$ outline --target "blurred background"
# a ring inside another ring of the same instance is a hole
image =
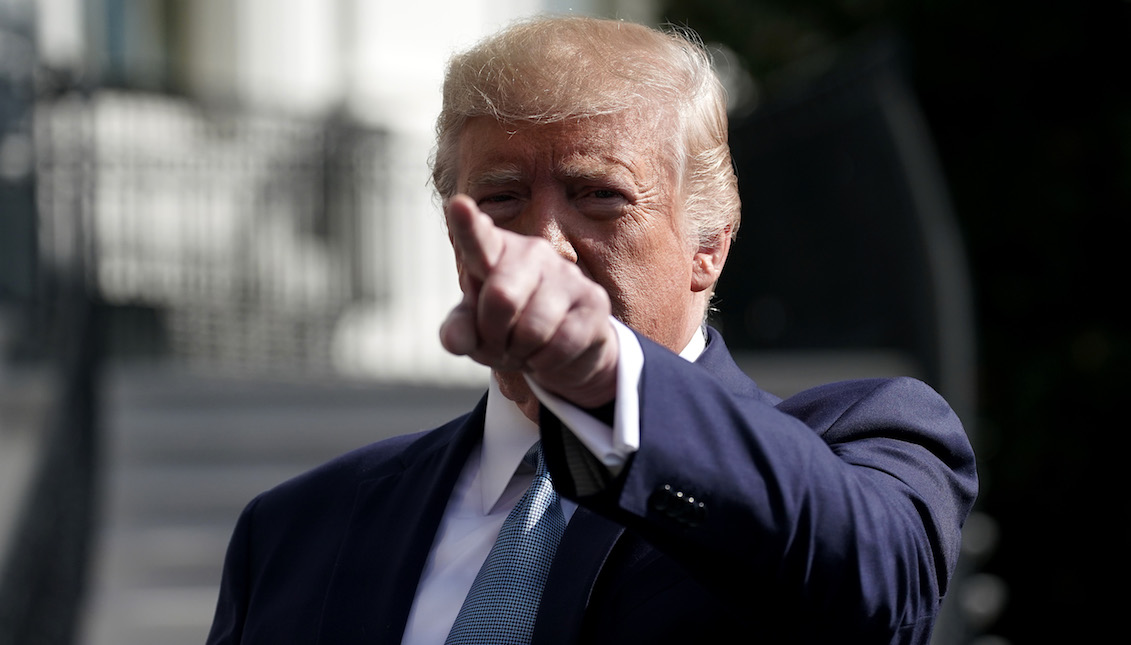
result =
[[[0,643],[170,644],[203,642],[210,623],[225,545],[239,510],[254,494],[336,454],[392,434],[430,427],[463,411],[481,394],[486,374],[474,364],[444,355],[435,339],[439,322],[459,294],[427,168],[446,57],[515,18],[542,11],[566,11],[691,27],[712,47],[731,96],[732,145],[743,198],[744,223],[720,286],[715,321],[753,379],[781,396],[830,379],[893,374],[917,375],[941,391],[963,418],[979,455],[983,494],[966,528],[963,558],[935,636],[940,645],[1105,641],[1123,598],[1128,504],[1116,462],[1125,428],[1114,415],[1129,375],[1124,246],[1113,222],[1131,214],[1131,3],[1121,0],[1064,2],[840,0],[417,0],[0,0]]]

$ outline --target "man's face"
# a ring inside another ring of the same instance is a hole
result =
[[[482,116],[469,120],[460,134],[457,191],[468,195],[501,227],[524,235],[541,236],[609,293],[614,317],[673,351],[681,351],[702,320],[708,286],[696,270],[697,245],[687,233],[682,212],[682,196],[663,142],[673,135],[673,129],[631,113],[551,124],[510,126]]]

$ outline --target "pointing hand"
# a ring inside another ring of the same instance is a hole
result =
[[[521,235],[499,228],[468,196],[458,194],[446,204],[446,219],[457,262],[463,298],[440,327],[441,344],[451,353],[466,356],[497,371],[522,371],[547,390],[581,407],[598,407],[614,399],[618,350],[616,334],[609,320],[611,309],[609,297],[603,288],[585,276],[577,265],[561,256],[545,239]]]

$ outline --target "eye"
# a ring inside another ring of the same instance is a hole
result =
[[[595,189],[589,195],[597,199],[608,199],[619,198],[622,196],[618,191],[610,189]]]
[[[509,192],[502,192],[488,194],[477,199],[477,204],[482,211],[492,217],[497,224],[504,222],[518,214],[521,209],[521,202],[517,196]]]
[[[514,199],[513,195],[505,194],[497,194],[491,195],[479,199],[478,202],[481,206],[487,204],[500,204]]]
[[[614,187],[601,186],[587,188],[579,193],[579,198],[576,202],[577,208],[589,218],[596,220],[611,220],[616,219],[623,215],[631,200],[621,191]]]

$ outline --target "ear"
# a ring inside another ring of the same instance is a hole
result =
[[[728,256],[731,240],[731,226],[727,227],[712,239],[701,245],[693,257],[691,289],[694,292],[700,292],[711,289],[716,283]]]

